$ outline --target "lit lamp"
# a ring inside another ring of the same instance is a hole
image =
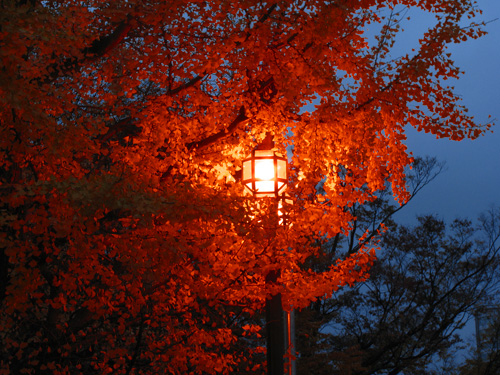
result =
[[[242,182],[255,198],[272,197],[279,198],[283,196],[287,186],[287,159],[276,153],[269,146],[269,149],[259,149],[253,150],[251,154],[247,158],[243,160],[242,171]],[[259,147],[266,147],[262,145]]]
[[[281,201],[285,196],[285,191],[287,187],[288,171],[288,165],[286,157],[281,156],[273,151],[273,143],[271,135],[268,133],[262,144],[245,159],[242,164],[242,182],[255,198],[260,198],[271,197]],[[267,353],[268,375],[284,375],[285,336],[287,339],[288,346],[291,350],[291,338],[290,312],[286,312],[286,323],[283,317],[283,311],[282,306],[281,295],[279,293],[266,300]],[[266,277],[266,284],[273,284],[277,282],[280,273],[280,269],[269,271]],[[292,375],[292,360],[290,359],[287,373]],[[286,325],[286,337],[285,334],[285,323]]]

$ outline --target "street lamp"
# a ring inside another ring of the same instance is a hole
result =
[[[246,187],[256,198],[269,197],[281,198],[286,190],[287,184],[287,159],[276,153],[271,149],[255,149],[247,158],[243,160],[242,175],[242,182]],[[266,147],[262,145],[258,147]]]
[[[262,144],[245,159],[243,160],[242,171],[242,182],[255,198],[273,197],[279,201],[284,198],[287,186],[288,172],[288,163],[286,158],[273,151],[274,144],[272,140],[272,136],[268,133]],[[283,311],[281,294],[279,293],[266,300],[267,359],[268,375],[284,375],[285,338],[285,323]],[[266,284],[275,284],[280,276],[280,270],[276,269],[269,272],[266,276]],[[291,343],[290,312],[287,312],[286,317],[287,335],[288,339],[287,341],[289,348]],[[289,367],[289,372],[291,374],[292,364],[290,359]]]

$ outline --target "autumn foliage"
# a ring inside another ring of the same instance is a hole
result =
[[[253,360],[264,348],[236,350],[245,339],[261,334],[249,318],[262,309],[266,297],[281,291],[285,307],[299,308],[366,277],[374,255],[370,243],[324,272],[313,272],[302,264],[319,250],[315,243],[348,231],[352,217],[346,207],[369,200],[388,182],[399,201],[407,199],[403,169],[412,162],[404,146],[406,124],[450,139],[475,138],[489,127],[474,123],[444,80],[460,75],[444,48],[447,44],[481,36],[480,26],[464,27],[463,20],[477,12],[471,0],[211,1],[141,1],[5,0],[0,5],[0,374],[167,374],[249,372],[262,371]],[[286,225],[279,225],[272,202],[257,202],[246,195],[238,177],[241,161],[270,131],[278,149],[292,148],[289,195],[294,204],[285,204]],[[435,25],[422,35],[418,47],[400,56],[390,54],[399,29],[399,11],[410,5],[435,15]],[[266,274],[281,268],[280,285],[265,285]],[[314,100],[316,110],[304,113],[301,108]],[[315,187],[323,180],[323,194]]]

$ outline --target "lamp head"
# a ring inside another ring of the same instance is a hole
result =
[[[246,188],[257,198],[268,197],[273,197],[280,198],[284,193],[287,186],[287,159],[276,153],[271,149],[264,149],[260,148],[253,151],[243,162],[242,181]]]

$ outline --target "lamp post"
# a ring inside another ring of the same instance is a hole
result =
[[[272,150],[274,145],[272,140],[272,136],[268,133],[262,143],[247,158],[243,160],[242,175],[242,182],[251,193],[257,198],[272,197],[278,200],[283,199],[285,191],[287,187],[288,169],[287,159]],[[285,337],[285,321],[283,311],[281,294],[279,293],[274,295],[266,300],[266,324],[267,346],[267,361],[268,375],[284,375]],[[265,280],[266,284],[276,284],[280,274],[280,269],[269,271]],[[287,345],[291,344],[290,335],[290,324],[289,312],[287,312]],[[290,362],[288,367],[291,372],[292,365]]]

